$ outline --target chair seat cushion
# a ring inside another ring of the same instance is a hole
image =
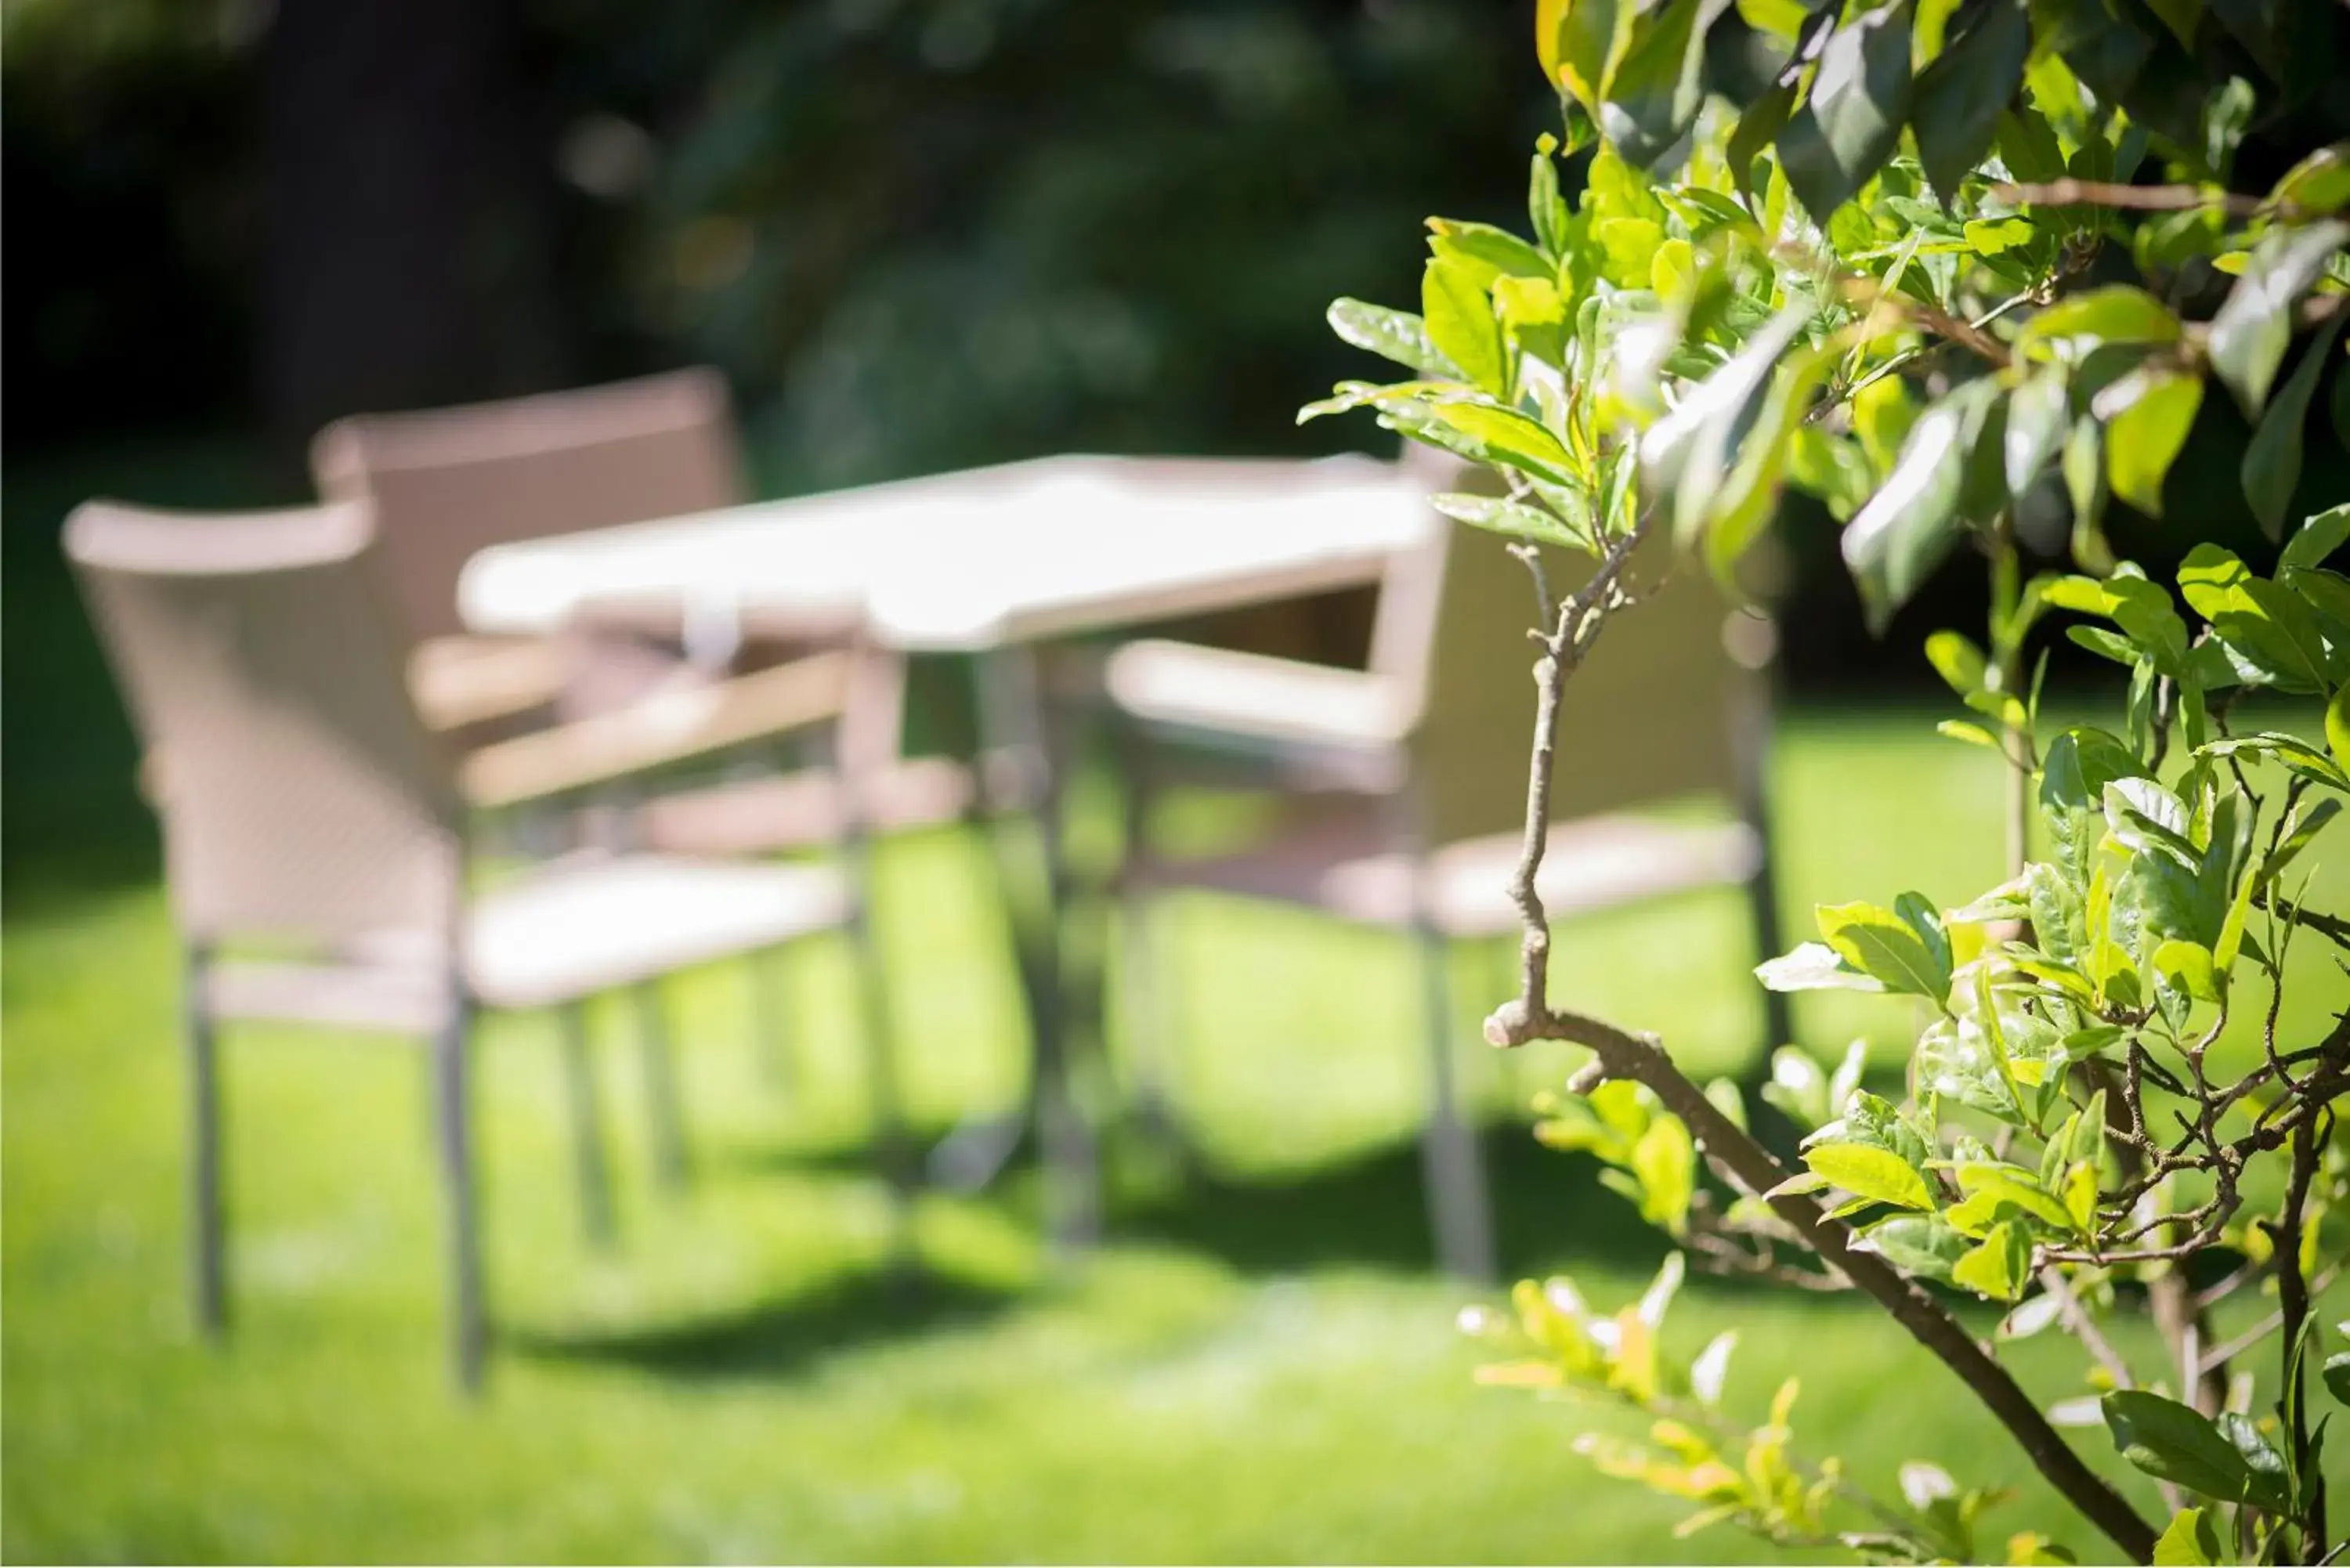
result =
[[[1385,832],[1378,802],[1325,799],[1302,804],[1291,821],[1258,848],[1212,857],[1151,864],[1144,875],[1154,885],[1208,888],[1301,906],[1358,923],[1399,928],[1412,924],[1418,906],[1441,934],[1464,939],[1501,936],[1517,929],[1518,916],[1506,890],[1521,848],[1516,834],[1499,834],[1448,844],[1428,857],[1417,900],[1412,858]],[[1536,889],[1554,920],[1695,888],[1744,881],[1760,865],[1761,846],[1753,831],[1738,823],[1668,821],[1626,815],[1609,815],[1553,824]]]
[[[491,1007],[526,1008],[561,1003],[701,963],[775,946],[843,923],[851,905],[846,880],[829,867],[739,864],[661,857],[581,855],[535,868],[483,894],[469,911],[465,961],[467,984],[477,1002]],[[427,940],[397,934],[355,948],[342,961],[328,963],[224,959],[207,969],[208,1000],[218,1015],[427,1033],[445,1022],[452,1001]]]

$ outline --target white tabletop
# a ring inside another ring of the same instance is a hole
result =
[[[1422,496],[1389,464],[1352,455],[1308,462],[1056,457],[500,546],[474,557],[460,580],[460,609],[470,627],[487,632],[549,632],[606,603],[671,602],[687,618],[718,615],[816,623],[857,615],[882,642],[909,650],[967,651],[1377,581],[1393,553],[1425,540],[1438,521]]]

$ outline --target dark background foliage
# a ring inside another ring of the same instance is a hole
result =
[[[1408,304],[1417,296],[1419,220],[1433,212],[1518,226],[1527,147],[1557,111],[1527,58],[1528,5],[1503,0],[847,0],[784,5],[718,0],[22,0],[8,11],[0,99],[12,246],[5,322],[8,461],[153,431],[219,431],[258,442],[294,494],[307,434],[334,414],[523,391],[710,359],[734,378],[764,489],[796,492],[1060,450],[1293,453],[1386,441],[1365,419],[1293,428],[1296,404],[1369,366],[1327,334],[1321,310],[1338,293]],[[1794,518],[1789,654],[1801,685],[1917,679],[1916,628],[1972,618],[1981,575],[1959,562],[1877,649],[1864,635],[1824,516]],[[2169,507],[2254,539],[2234,482],[2245,431],[2224,399],[2209,400]],[[2303,500],[2345,491],[2342,456],[2316,418]],[[2159,526],[2122,523],[2116,544],[2158,566],[2169,553]]]

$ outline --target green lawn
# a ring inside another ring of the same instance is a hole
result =
[[[10,1559],[1733,1561],[1755,1549],[1727,1531],[1673,1541],[1674,1508],[1592,1475],[1568,1448],[1579,1412],[1474,1386],[1451,1320],[1470,1293],[1429,1272],[1409,1130],[1416,1096],[1412,973],[1397,944],[1272,911],[1204,899],[1180,906],[1188,1101],[1211,1173],[1186,1185],[1123,1160],[1107,1246],[1073,1275],[1043,1265],[1027,1176],[978,1198],[927,1197],[919,1221],[929,1280],[910,1301],[885,1287],[886,1207],[859,1159],[864,1128],[843,952],[819,945],[794,956],[798,1081],[764,1078],[737,966],[687,976],[675,989],[702,1181],[687,1199],[664,1201],[649,1180],[622,1014],[600,1015],[621,1143],[622,1243],[601,1256],[582,1243],[567,1178],[553,1028],[531,1015],[490,1023],[481,1098],[497,1337],[492,1389],[474,1406],[452,1397],[442,1368],[440,1240],[420,1058],[383,1044],[279,1029],[241,1032],[230,1054],[235,1337],[220,1352],[192,1336],[182,1287],[182,1109],[174,950],[146,830],[127,803],[122,742],[64,586],[13,497],[7,587],[8,826],[0,1207],[0,1548]],[[1994,1532],[2041,1527],[2095,1555],[1992,1424],[1868,1307],[1697,1283],[1685,1294],[1671,1337],[1690,1349],[1727,1324],[1744,1333],[1731,1397],[1759,1415],[1780,1376],[1801,1373],[1800,1443],[1882,1483],[1909,1457],[2020,1488]],[[1936,738],[1921,714],[1795,714],[1776,769],[1788,909],[1920,887],[1953,902],[1996,879],[1999,830],[1981,753]],[[973,841],[941,833],[886,846],[881,903],[918,1116],[928,1131],[1014,1094],[1020,1056],[1013,987]],[[1732,1070],[1752,1053],[1760,1019],[1738,898],[1701,895],[1561,934],[1558,992],[1648,1028],[1704,1071]],[[1538,1151],[1510,1114],[1565,1061],[1479,1058],[1512,1266],[1568,1270],[1603,1303],[1638,1292],[1659,1251],[1584,1164]],[[1898,1002],[1839,996],[1800,1015],[1817,1048],[1867,1032],[1891,1053],[1908,1017]],[[2077,1391],[2062,1340],[2015,1346],[2019,1374],[2048,1398]],[[1501,980],[1492,951],[1461,954],[1464,1035]]]

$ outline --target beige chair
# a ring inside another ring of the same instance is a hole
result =
[[[367,509],[352,504],[236,515],[173,514],[91,502],[70,517],[65,542],[151,760],[172,905],[187,945],[197,1307],[209,1330],[225,1324],[217,1027],[224,1020],[271,1019],[424,1036],[432,1040],[439,1147],[449,1209],[454,1366],[469,1387],[483,1369],[485,1325],[468,1098],[471,1019],[479,1008],[556,1008],[563,1018],[579,1179],[591,1228],[608,1220],[606,1173],[579,1003],[593,993],[626,987],[637,993],[656,1147],[671,1170],[681,1168],[683,1140],[654,982],[668,971],[845,927],[864,938],[853,883],[829,866],[715,863],[646,855],[575,854],[475,891],[466,861],[466,823],[478,806],[577,797],[611,784],[616,759],[638,774],[721,761],[744,745],[773,743],[778,715],[795,709],[804,726],[829,723],[838,712],[847,666],[840,656],[767,672],[754,726],[741,707],[697,691],[664,699],[665,749],[650,746],[646,727],[591,719],[474,751],[461,762],[421,720],[401,673],[403,643],[377,598]],[[864,1000],[873,1104],[890,1174],[905,1196],[895,1087],[879,983],[867,964]]]
[[[1129,844],[1119,877],[1140,1072],[1152,1080],[1159,1070],[1149,903],[1176,887],[1214,889],[1315,909],[1351,922],[1412,933],[1422,959],[1430,1087],[1422,1152],[1440,1259],[1470,1278],[1490,1278],[1495,1267],[1490,1203],[1475,1138],[1459,1109],[1447,958],[1451,940],[1504,938],[1518,928],[1505,888],[1519,849],[1534,702],[1531,578],[1497,539],[1439,519],[1424,549],[1398,558],[1382,587],[1367,669],[1355,671],[1163,641],[1132,642],[1109,656],[1101,678],[1128,752]],[[1554,919],[1704,885],[1738,882],[1751,888],[1762,956],[1777,951],[1760,782],[1769,713],[1759,667],[1768,659],[1768,621],[1732,608],[1693,567],[1618,621],[1565,691],[1552,831],[1539,890]],[[1149,830],[1150,796],[1171,781],[1223,777],[1274,788],[1284,797],[1278,825],[1252,850],[1180,860],[1156,851]],[[1726,799],[1731,821],[1658,820],[1638,808],[1700,792]],[[1465,471],[1400,464],[1397,483],[1467,489]],[[1565,594],[1588,576],[1552,561],[1555,586]],[[1660,549],[1634,574],[1653,582],[1667,563]]]
[[[719,680],[734,669],[847,641],[855,627],[845,619],[797,625],[694,625],[671,607],[602,606],[569,638],[485,637],[466,632],[457,614],[457,580],[472,556],[498,544],[719,509],[743,503],[741,457],[724,379],[706,367],[597,387],[466,406],[343,419],[320,432],[312,448],[314,479],[324,498],[370,502],[380,535],[379,557],[396,611],[417,647],[411,671],[421,706],[438,727],[455,728],[546,705],[572,714],[613,712],[648,692]],[[757,853],[833,843],[849,815],[840,770],[857,773],[863,820],[884,828],[953,819],[972,804],[969,774],[948,758],[900,759],[904,673],[898,661],[867,652],[835,766],[742,780],[661,801],[636,822],[635,837],[644,846],[695,854]]]

